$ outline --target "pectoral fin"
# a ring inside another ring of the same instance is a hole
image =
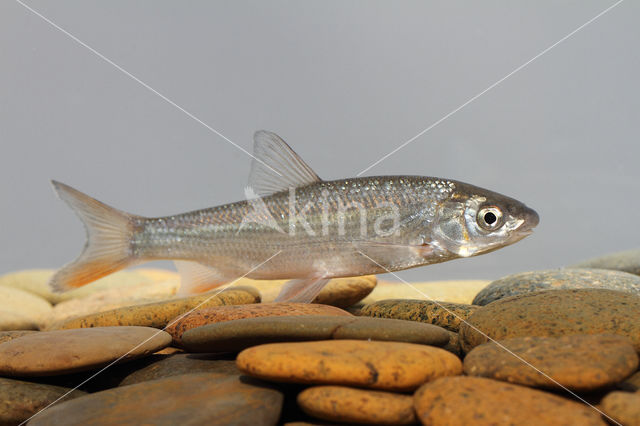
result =
[[[318,277],[311,278],[290,280],[284,284],[281,291],[275,300],[275,302],[291,302],[308,303],[312,302],[317,295],[328,282],[329,279]]]

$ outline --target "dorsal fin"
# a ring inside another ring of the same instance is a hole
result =
[[[321,181],[315,172],[276,134],[268,131],[260,130],[254,134],[254,156],[249,177],[249,186],[253,188],[254,192],[260,196],[265,196],[287,190],[292,187],[298,187]]]

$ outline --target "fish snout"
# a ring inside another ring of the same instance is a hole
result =
[[[524,220],[518,229],[518,232],[526,232],[531,233],[533,228],[535,228],[539,223],[539,217],[538,213],[534,210],[528,207],[524,207],[524,211],[522,212],[522,216]]]

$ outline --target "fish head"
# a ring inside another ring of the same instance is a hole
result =
[[[468,257],[489,252],[514,243],[533,233],[533,229],[539,222],[539,216],[535,211],[524,204],[514,199],[503,195],[466,184],[456,183],[456,189],[451,197],[442,203],[436,214],[432,234],[435,238],[435,243],[441,248],[460,257]]]

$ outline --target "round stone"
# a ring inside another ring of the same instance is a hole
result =
[[[440,378],[420,387],[414,397],[415,409],[419,420],[426,425],[494,425],[498,424],[513,425],[564,425],[568,426],[587,425],[602,426],[606,425],[597,411],[587,406],[553,394],[517,385],[484,378],[460,376]]]
[[[484,343],[490,338],[496,340],[527,336],[554,337],[573,334],[617,334],[626,337],[630,340],[636,351],[640,351],[640,296],[629,293],[604,289],[576,289],[574,290],[548,290],[514,296],[496,301],[483,307],[470,316],[460,329],[460,337],[463,350],[467,352],[477,345]]]
[[[480,290],[488,285],[491,281],[483,280],[453,280],[449,281],[415,282],[409,283],[380,281],[373,292],[362,301],[363,304],[370,304],[378,301],[390,299],[409,299],[432,300],[444,301],[454,303],[470,304],[474,297]]]
[[[306,389],[298,395],[297,401],[302,410],[309,415],[320,419],[342,423],[355,423],[393,425],[415,424],[416,420],[413,405],[413,398],[409,395],[381,391],[358,389],[339,386],[318,386]]]
[[[471,305],[436,301],[391,299],[377,302],[362,307],[359,315],[382,318],[389,318],[434,324],[454,332],[458,331],[462,321],[466,320],[469,315],[476,311],[479,307]]]
[[[51,325],[48,329],[64,329],[117,326],[141,326],[159,328],[163,328],[178,317],[195,309],[226,305],[256,303],[260,301],[258,291],[252,288],[245,288],[238,287],[220,292],[216,291],[188,297],[173,299],[140,305],[129,306],[75,318]]]
[[[282,393],[264,386],[251,384],[237,376],[231,376],[214,373],[199,373],[174,376],[116,388],[94,393],[53,406],[31,420],[30,425],[80,425],[149,424],[167,425],[188,424],[213,424],[276,425],[279,418],[283,400]]]
[[[610,393],[601,400],[600,407],[605,413],[609,417],[623,425],[630,426],[640,425],[640,393],[637,392],[633,393],[617,391]]]
[[[330,305],[342,308],[346,308],[355,304],[363,299],[375,289],[377,282],[375,275],[341,278],[332,279],[320,292],[313,301],[316,303]]]
[[[151,328],[141,327],[106,327],[98,328],[67,330],[34,333],[0,344],[0,375],[13,376],[51,376],[100,368],[120,358],[124,361],[148,355],[169,345],[172,339],[168,333]]]
[[[220,357],[214,354],[175,354],[166,356],[160,355],[152,355],[152,363],[134,371],[130,374],[124,377],[120,384],[122,386],[134,384],[152,380],[184,374],[195,373],[215,373],[231,375],[237,375],[241,373],[236,366],[235,360],[227,359],[220,359]]]
[[[39,325],[34,318],[26,316],[20,313],[9,311],[0,310],[0,330],[14,331],[15,330],[39,330]]]
[[[71,318],[103,312],[124,307],[157,302],[162,300],[166,300],[176,294],[179,287],[179,280],[166,280],[151,284],[141,284],[141,285],[101,290],[81,298],[76,298],[60,302],[54,306],[48,324],[60,323]]]
[[[373,291],[377,283],[377,278],[373,275],[355,277],[335,278],[330,280],[311,303],[330,305],[342,308],[348,307],[360,301]],[[249,285],[253,285],[260,290],[263,302],[273,302],[279,294],[282,287],[288,280],[248,280]]]
[[[35,269],[14,272],[0,276],[0,286],[4,286],[18,288],[38,295],[55,304],[65,300],[84,297],[98,291],[117,288],[125,288],[130,286],[151,285],[155,282],[150,276],[133,271],[119,271],[104,277],[81,287],[62,293],[56,293],[51,290],[47,282],[56,271],[52,269]]]
[[[464,360],[464,371],[466,375],[486,377],[529,386],[560,389],[564,387],[576,391],[588,391],[611,386],[623,380],[634,372],[638,366],[638,355],[628,340],[621,335],[571,335],[559,337],[525,337],[502,340],[497,343],[490,342],[477,346],[467,354]]]
[[[349,339],[387,341],[394,341],[443,346],[450,340],[446,330],[432,325],[392,319],[366,318],[339,316],[313,316],[247,318],[208,325],[187,331],[183,336],[182,344],[189,352],[211,352],[236,351],[261,344],[279,342],[338,339]]]
[[[330,340],[312,342],[267,344],[246,349],[237,356],[237,365],[244,373],[263,379],[282,382],[313,384],[331,384],[399,391],[411,391],[427,381],[443,376],[461,374],[462,368],[460,360],[454,355],[442,349],[429,346],[406,343],[347,340]]]
[[[616,270],[631,273],[636,275],[640,275],[640,249],[634,249],[632,250],[622,251],[590,259],[570,266],[570,268],[592,268]]]
[[[37,295],[47,300],[52,303],[56,303],[62,299],[57,293],[53,293],[47,283],[56,270],[50,269],[33,269],[11,272],[0,276],[0,286],[6,287],[17,288]]]
[[[496,280],[479,292],[472,304],[483,306],[500,299],[511,296],[524,294],[542,290],[576,289],[587,288],[601,288],[628,292],[640,295],[640,277],[624,272],[594,269],[558,269],[550,270],[527,272],[512,275]]]
[[[37,327],[49,318],[52,311],[52,306],[48,301],[32,293],[16,288],[0,286],[0,311],[11,314],[18,318],[23,318],[33,324]],[[9,323],[4,320],[5,324],[2,329],[5,330],[12,330]]]
[[[0,378],[0,424],[4,425],[19,424],[27,420],[32,416],[52,403],[59,400],[65,401],[85,395],[85,392],[64,387],[29,382],[5,378]]]
[[[262,303],[260,304],[236,305],[220,306],[196,310],[181,318],[169,326],[165,331],[171,334],[176,345],[181,345],[181,336],[188,330],[210,324],[240,319],[249,318],[280,316],[317,315],[330,316],[328,315],[342,316],[352,316],[347,312],[335,307],[326,305],[298,303]]]

